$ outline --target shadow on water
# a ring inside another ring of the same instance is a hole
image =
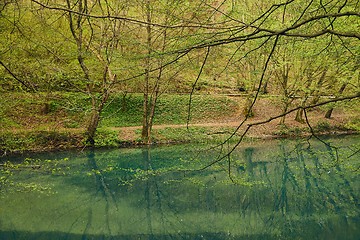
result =
[[[2,187],[0,194],[0,239],[185,239],[357,239],[360,233],[359,182],[359,157],[348,152],[350,143],[357,144],[358,138],[353,141],[344,143],[342,147],[335,149],[320,143],[309,144],[298,141],[275,141],[268,145],[245,147],[233,154],[230,168],[236,185],[228,177],[228,163],[221,163],[201,172],[180,171],[181,169],[198,168],[213,160],[214,153],[209,152],[201,155],[195,155],[189,146],[184,147],[176,146],[157,148],[150,147],[104,151],[91,150],[84,154],[68,156],[70,160],[66,163],[69,170],[65,175],[50,173],[43,169],[14,171],[11,177],[14,184]],[[13,189],[17,186],[40,186],[45,183],[51,184],[53,191],[44,193],[32,189]]]
[[[266,234],[260,235],[254,235],[235,237],[237,238],[231,237],[227,234],[221,233],[204,233],[190,234],[158,235],[154,234],[146,235],[148,234],[132,235],[124,235],[110,236],[112,237],[101,235],[88,235],[84,239],[82,235],[71,234],[58,232],[42,232],[38,233],[26,232],[0,232],[0,240],[10,240],[14,239],[21,240],[49,240],[56,239],[77,240],[81,239],[94,240],[135,240],[156,239],[161,240],[176,239],[185,239],[193,240],[202,239],[215,240],[228,239],[251,240],[265,240],[278,239]]]

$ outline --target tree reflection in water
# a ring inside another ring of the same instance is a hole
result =
[[[356,239],[360,232],[357,226],[359,222],[359,157],[348,152],[346,147],[335,149],[320,143],[307,144],[299,141],[277,141],[268,145],[245,147],[232,155],[231,163],[233,183],[228,176],[228,163],[220,163],[202,171],[188,171],[211,162],[214,154],[210,152],[198,156],[192,153],[191,146],[148,147],[106,151],[89,151],[84,155],[70,156],[71,169],[64,177],[46,173],[40,170],[36,173],[23,171],[13,172],[12,181],[46,181],[52,183],[57,193],[47,195],[31,192],[2,191],[1,194],[0,239],[176,239]]]

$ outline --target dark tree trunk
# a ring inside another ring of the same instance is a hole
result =
[[[146,26],[147,38],[147,52],[148,56],[146,57],[145,64],[145,79],[144,90],[143,111],[143,116],[142,137],[142,141],[149,144],[151,140],[150,139],[151,126],[150,123],[151,117],[150,119],[151,109],[151,100],[149,106],[150,76],[151,64],[150,60],[150,56],[152,52],[152,32],[151,25],[149,24]],[[146,12],[147,22],[151,23],[151,14],[150,1],[148,0],[146,2]]]
[[[158,83],[155,87],[155,91],[154,95],[151,100],[150,103],[151,104],[150,109],[148,121],[148,130],[147,128],[148,133],[147,135],[148,137],[147,142],[148,144],[151,143],[151,135],[153,123],[154,118],[155,114],[156,104],[159,91],[159,87]]]
[[[286,116],[285,114],[282,118],[281,116],[280,123],[280,125],[284,125],[285,124]],[[287,107],[288,109],[287,105],[283,110],[283,113],[286,113],[287,111]]]
[[[95,144],[95,136],[96,130],[98,126],[100,117],[99,114],[99,112],[95,109],[93,109],[92,112],[91,118],[87,128],[86,135],[86,143],[93,147]]]
[[[330,108],[325,114],[325,118],[330,119],[333,111],[333,108]]]
[[[243,114],[244,114],[246,118],[250,118],[254,116],[254,112],[252,107],[253,101],[253,97],[254,96],[250,95],[246,98],[246,102],[243,110]]]
[[[149,116],[148,111],[149,106],[148,103],[149,102],[148,98],[148,94],[146,93],[144,93],[143,108],[143,116],[142,133],[142,139],[145,143],[146,142],[149,140],[148,127],[148,120]]]
[[[159,93],[159,85],[157,82],[155,88],[155,92],[153,95],[149,100],[149,98],[148,94],[144,94],[144,99],[143,112],[144,110],[143,119],[142,138],[144,142],[145,143],[150,144],[151,142],[151,134],[155,112],[157,100]]]
[[[293,98],[289,96],[287,96],[283,101],[282,113],[286,113],[291,105],[294,99],[295,98]],[[285,124],[286,117],[287,115],[285,114],[280,120],[280,125],[281,125]]]
[[[334,109],[332,106],[325,114],[325,118],[330,119],[332,115]],[[342,94],[345,89],[347,85],[347,83],[343,83],[343,84],[340,89],[338,93],[339,95]]]
[[[302,108],[297,111],[295,119],[297,122],[304,123],[303,115],[304,111]]]
[[[103,96],[98,104],[97,103],[96,96],[92,96],[92,108],[91,117],[89,123],[87,127],[86,136],[86,143],[90,144],[90,146],[94,147],[95,143],[95,137],[96,131],[100,121],[100,114],[102,111],[104,106],[107,101],[109,96],[109,93],[106,89],[103,95]]]

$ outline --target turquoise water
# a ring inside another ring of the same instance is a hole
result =
[[[360,155],[360,136],[325,139],[330,146],[318,141],[281,141],[277,140],[246,143],[238,148],[231,155],[203,170],[198,170],[213,162],[225,153],[231,146],[209,150],[206,145],[184,145],[158,146],[78,152],[74,151],[2,158],[0,189],[0,239],[187,239],[359,239],[360,233],[359,181]],[[14,164],[6,163],[10,159]]]

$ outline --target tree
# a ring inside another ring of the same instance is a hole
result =
[[[90,96],[92,105],[90,120],[88,124],[86,132],[87,142],[94,146],[95,142],[95,136],[96,130],[99,124],[100,115],[105,104],[108,99],[112,86],[116,79],[116,74],[112,72],[111,68],[112,58],[112,54],[118,40],[117,36],[118,32],[118,21],[111,22],[102,20],[93,22],[93,19],[77,14],[68,12],[68,22],[70,30],[77,47],[77,59],[83,73],[86,87],[86,93]],[[104,15],[106,14],[101,3],[91,5],[91,3],[86,0],[71,3],[70,0],[66,0],[67,9],[77,9],[78,12],[88,14],[96,9]],[[93,64],[88,60],[88,56],[96,57],[97,61]],[[106,8],[107,14],[110,14],[110,8],[107,4]]]
[[[182,55],[169,53],[178,47],[178,42],[173,40],[187,37],[188,32],[185,27],[180,25],[174,28],[166,27],[184,20],[188,17],[190,6],[188,6],[184,9],[181,9],[181,2],[172,0],[168,0],[160,2],[156,2],[151,0],[140,1],[140,4],[145,23],[143,27],[146,33],[142,35],[145,41],[141,41],[145,52],[143,59],[144,71],[143,77],[144,79],[142,88],[143,96],[142,139],[144,143],[151,144],[151,133],[154,120],[157,101],[159,96],[166,91],[167,86],[179,72],[180,67],[178,62]],[[171,68],[166,67],[171,63]],[[192,15],[190,19],[195,18]],[[194,5],[198,4],[195,1]]]
[[[360,14],[358,11],[358,3],[345,1],[329,1],[326,5],[321,1],[312,1],[308,2],[300,0],[290,0],[278,3],[274,1],[262,2],[257,15],[254,8],[250,11],[253,15],[250,20],[246,20],[239,18],[239,14],[235,14],[229,10],[220,13],[227,17],[228,23],[227,28],[219,30],[219,34],[201,41],[187,48],[186,50],[221,46],[236,43],[243,43],[243,44],[262,39],[272,45],[265,62],[262,66],[258,66],[262,73],[258,81],[257,90],[250,107],[254,106],[263,86],[268,72],[271,67],[271,62],[283,41],[301,43],[304,47],[316,40],[321,39],[316,47],[317,52],[320,53],[325,49],[334,51],[333,39],[339,39],[342,44],[336,47],[341,47],[344,51],[349,52],[358,44],[360,37],[356,29],[360,22]],[[240,133],[240,138],[227,153],[221,155],[214,163],[227,159],[235,148],[239,146],[242,140],[249,130],[251,128],[283,117],[298,110],[304,111],[305,116],[305,120],[311,130],[311,126],[305,112],[319,106],[331,104],[336,102],[359,98],[360,94],[358,88],[344,95],[340,96],[334,99],[328,99],[324,101],[302,104],[293,108],[284,110],[281,114],[275,116],[271,116],[267,119],[246,125],[248,117],[246,117],[224,143],[226,143],[236,135]],[[290,76],[290,65],[285,62],[281,65],[286,68],[282,72],[283,80],[287,81]],[[329,73],[323,68],[322,73],[318,79],[316,86],[322,90],[324,89],[323,78]],[[244,57],[251,52],[258,52],[261,47],[249,49],[245,53],[241,53]],[[246,3],[250,6],[257,3],[250,1]],[[322,64],[327,65],[328,58],[323,60]],[[239,6],[239,8],[246,9],[247,6]],[[271,79],[273,85],[274,79]]]
[[[309,1],[301,0],[292,0],[259,2],[249,0],[244,2],[203,0],[195,1],[158,1],[156,5],[152,0],[146,0],[131,4],[113,1],[89,1],[85,0],[75,1],[66,0],[59,2],[31,0],[29,5],[38,12],[50,15],[55,13],[52,19],[66,19],[67,31],[62,30],[65,22],[55,21],[60,24],[56,29],[62,33],[64,39],[71,42],[71,53],[76,53],[77,66],[73,68],[77,75],[81,72],[81,76],[74,81],[67,79],[77,89],[87,93],[92,103],[92,109],[89,123],[87,127],[87,141],[93,145],[95,133],[100,120],[101,112],[111,92],[115,90],[115,86],[131,79],[142,79],[141,83],[144,95],[144,109],[143,140],[150,143],[150,134],[155,112],[156,99],[161,92],[160,79],[166,79],[165,70],[171,75],[177,71],[168,71],[186,57],[190,57],[205,52],[206,56],[200,59],[200,70],[193,85],[195,86],[208,63],[208,55],[226,47],[233,51],[227,65],[237,61],[236,66],[251,66],[255,79],[250,79],[249,86],[254,86],[254,95],[248,107],[250,113],[263,89],[273,89],[282,84],[286,92],[284,96],[288,97],[301,93],[302,100],[299,105],[293,107],[289,98],[285,105],[282,113],[259,123],[282,118],[295,110],[303,111],[307,123],[306,111],[314,107],[339,101],[358,98],[359,94],[358,85],[350,84],[338,98],[322,101],[318,98],[324,93],[332,92],[326,87],[331,81],[340,89],[341,84],[348,79],[353,82],[355,78],[348,78],[348,74],[359,66],[359,62],[349,56],[345,69],[337,72],[330,69],[320,68],[308,69],[310,78],[299,75],[307,69],[297,62],[302,61],[301,52],[310,46],[312,56],[331,53],[340,49],[346,56],[357,55],[360,36],[358,30],[360,15],[358,11],[358,3],[352,1],[330,0],[325,4],[320,0]],[[243,128],[251,114],[247,114],[229,139],[242,130],[241,136],[245,135],[250,127],[259,125],[253,124]],[[334,66],[335,58],[331,55],[323,59],[320,64]],[[314,102],[308,101],[311,91],[307,92],[302,86],[313,87]],[[282,81],[277,81],[271,73],[276,73]],[[135,40],[141,46],[137,46],[128,39]],[[292,56],[289,51],[293,45],[295,49]],[[257,62],[256,56],[261,56],[261,60]],[[132,33],[136,38],[127,38]],[[251,54],[255,59],[248,59]],[[69,65],[74,63],[69,60]]]
[[[10,1],[6,1],[0,8],[0,29],[2,37],[0,41],[0,61],[1,69],[5,71],[1,75],[1,85],[8,90],[15,90],[34,91],[45,86],[45,82],[49,79],[48,73],[53,66],[52,61],[56,57],[51,45],[42,41],[43,32],[51,35],[51,30],[46,25],[42,29],[38,26],[41,24],[41,18],[35,13],[29,11],[29,4],[25,2]],[[48,38],[49,42],[54,39]]]
[[[117,75],[121,72],[112,70],[115,68],[122,69],[119,65],[126,61],[123,56],[123,51],[121,47],[121,43],[124,25],[122,19],[109,19],[103,16],[117,16],[122,14],[126,9],[126,5],[121,2],[112,3],[99,1],[93,2],[87,0],[75,1],[68,0],[58,5],[50,5],[44,4],[38,1],[31,1],[42,10],[54,12],[58,13],[58,22],[65,18],[67,23],[68,31],[58,30],[62,32],[63,36],[67,39],[71,36],[75,47],[70,54],[76,55],[77,66],[75,71],[82,74],[81,78],[71,80],[71,84],[79,91],[86,93],[89,97],[91,102],[91,109],[90,118],[87,124],[86,131],[86,142],[93,146],[95,143],[95,134],[100,121],[101,113],[109,97],[117,82]],[[98,14],[103,17],[98,18],[89,16],[92,14]]]

